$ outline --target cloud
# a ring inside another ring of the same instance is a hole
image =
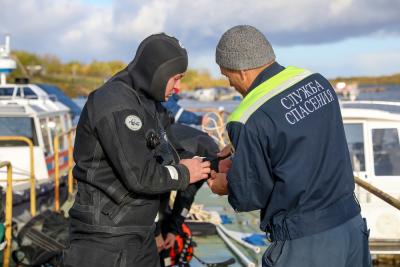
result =
[[[115,20],[116,30],[121,36],[134,36],[138,40],[144,39],[146,37],[151,33],[162,32],[167,18],[167,13],[171,12],[173,6],[170,2],[159,0],[155,0],[146,5],[140,6],[133,6],[127,9],[129,5],[128,1],[117,2],[119,3],[114,5],[113,16],[119,20]]]
[[[7,0],[0,0],[0,5],[2,12],[0,19],[0,33],[11,33],[12,37],[12,47],[15,49],[22,49],[37,52],[42,54],[49,53],[58,55],[65,59],[80,58],[88,59],[92,56],[97,56],[110,46],[107,45],[108,39],[107,32],[111,30],[107,27],[111,14],[103,8],[91,7],[76,1],[60,0],[56,1],[46,0],[40,1],[32,0],[28,0],[15,4],[15,1]]]
[[[177,6],[179,12],[168,16],[167,25],[186,36],[191,35],[187,41],[193,45],[197,43],[199,47],[206,41],[210,39],[215,41],[228,27],[238,24],[247,24],[254,25],[262,31],[276,44],[284,46],[303,44],[310,44],[339,41],[351,37],[367,35],[380,31],[399,34],[400,30],[398,26],[400,22],[400,1],[383,0],[379,1],[369,0],[340,0],[324,1],[314,0],[292,1],[269,0],[251,1],[237,1],[225,0],[215,1],[211,0],[195,1],[187,1],[181,0]]]
[[[103,60],[118,59],[129,61],[132,57],[140,40],[150,34],[164,31],[178,37],[188,49],[190,55],[195,58],[195,65],[205,61],[204,58],[213,58],[215,46],[223,32],[236,24],[251,24],[264,32],[273,44],[280,47],[289,47],[297,45],[310,45],[339,42],[351,38],[378,35],[382,36],[391,35],[400,37],[400,1],[384,0],[333,0],[329,1],[311,0],[294,1],[264,0],[233,1],[229,0],[201,0],[197,1],[175,0],[153,0],[143,1],[121,0],[95,5],[93,1],[75,0],[26,0],[22,1],[8,0],[0,0],[0,7],[2,14],[0,18],[0,34],[8,32],[12,34],[12,47],[40,53],[48,53],[58,55],[64,60],[76,59],[86,61],[97,59]]]

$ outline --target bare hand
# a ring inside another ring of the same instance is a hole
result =
[[[226,158],[226,159],[219,161],[218,166],[218,171],[221,173],[227,173],[229,170],[232,164],[232,162],[230,158]]]
[[[227,195],[228,193],[228,185],[226,173],[216,173],[215,171],[211,171],[211,177],[207,182],[212,192],[219,195]]]
[[[168,233],[165,239],[164,245],[164,249],[168,249],[174,246],[176,237],[175,234],[171,233]]]
[[[203,116],[202,119],[201,125],[207,127],[210,121],[209,117],[207,116]]]
[[[184,165],[188,168],[190,175],[190,183],[194,183],[200,180],[208,178],[210,171],[211,171],[210,166],[210,162],[208,161],[202,161],[202,158],[195,158],[191,159],[182,159],[179,163]]]
[[[225,158],[232,154],[233,148],[231,144],[226,145],[218,154],[217,152],[217,156],[221,158]]]
[[[160,234],[156,236],[155,239],[158,252],[158,253],[162,251],[164,248],[164,240],[161,234]]]

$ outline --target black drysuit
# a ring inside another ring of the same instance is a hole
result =
[[[206,157],[206,160],[211,160],[211,167],[214,171],[218,171],[218,161],[217,154],[219,150],[218,146],[212,138],[207,134],[197,129],[181,124],[176,123],[171,125],[168,130],[168,134],[174,147],[176,147],[181,158],[191,158],[195,156]],[[155,235],[160,234],[160,230],[164,234],[169,233],[182,234],[182,225],[185,219],[188,214],[193,203],[197,192],[205,182],[205,180],[201,180],[188,186],[185,190],[178,191],[174,203],[173,207],[171,210],[167,208],[169,202],[170,194],[168,193],[161,196],[160,220],[163,227],[156,229]]]
[[[159,206],[159,195],[166,192],[185,189],[189,183],[189,173],[186,167],[178,163],[179,159],[175,150],[170,144],[166,135],[167,117],[160,103],[165,97],[165,90],[168,79],[177,74],[185,72],[187,67],[187,54],[176,39],[163,34],[149,36],[140,44],[134,60],[124,69],[99,88],[90,94],[83,110],[78,124],[74,152],[75,166],[73,170],[74,177],[78,180],[78,190],[74,204],[69,213],[71,220],[71,241],[70,248],[64,252],[64,266],[158,266],[159,262],[154,239],[154,222]]]

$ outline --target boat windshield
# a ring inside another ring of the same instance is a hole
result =
[[[18,88],[12,87],[0,87],[0,98],[9,98],[14,96],[19,97],[23,96],[24,97],[33,99],[37,99],[38,97],[34,91],[31,88],[27,87],[16,87]]]
[[[373,150],[374,164],[375,176],[400,176],[400,147],[398,129],[396,128],[384,128],[380,129],[372,129]]]
[[[27,117],[0,117],[0,136],[24,136],[32,140],[33,144],[36,146],[38,145],[37,139],[33,118]],[[18,141],[0,141],[0,146],[4,147],[5,146],[27,146],[26,142]]]

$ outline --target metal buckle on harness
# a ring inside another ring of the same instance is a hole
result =
[[[271,237],[271,233],[268,232],[266,233],[267,239],[271,244],[273,241]]]
[[[274,241],[274,237],[273,228],[269,223],[267,226],[266,233],[267,239],[269,242],[273,242]]]

